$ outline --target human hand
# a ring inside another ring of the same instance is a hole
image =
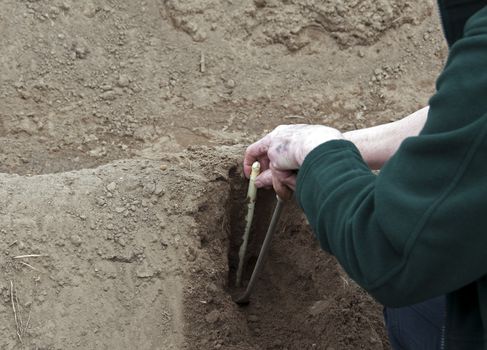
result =
[[[330,140],[343,139],[343,135],[336,129],[320,125],[295,124],[297,125],[282,125],[278,127],[258,141],[248,147],[245,154],[244,161],[244,174],[249,177],[252,165],[255,161],[259,161],[261,166],[261,173],[257,178],[255,183],[257,187],[266,187],[273,186],[277,194],[283,199],[290,199],[295,188],[296,184],[296,172],[301,166],[307,155],[315,148],[321,144]]]

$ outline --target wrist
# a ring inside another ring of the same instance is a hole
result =
[[[305,159],[311,151],[326,141],[322,141],[324,142],[320,142],[310,143],[306,144],[305,146],[301,148],[296,157],[296,160],[299,167],[301,167]]]
[[[371,169],[380,169],[386,159],[384,159],[383,150],[381,146],[382,135],[380,135],[379,130],[375,128],[368,128],[366,129],[360,129],[351,131],[344,133],[344,138],[352,143],[356,146],[360,153],[363,159]]]
[[[323,144],[330,141],[337,140],[341,140],[345,139],[342,134],[338,131],[336,131],[336,134],[331,137],[321,137],[309,140],[304,145],[299,153],[296,158],[299,167],[301,167],[305,159],[314,149]]]

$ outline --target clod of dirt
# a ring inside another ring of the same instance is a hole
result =
[[[123,74],[121,75],[120,75],[118,79],[117,84],[120,87],[128,87],[130,83],[130,80],[128,76]]]
[[[219,320],[220,316],[220,312],[217,310],[213,310],[205,316],[205,320],[209,323],[211,324],[215,323]]]
[[[85,59],[87,56],[89,52],[89,49],[85,46],[83,44],[75,43],[72,48],[75,54],[75,57],[79,59]]]
[[[256,7],[261,8],[265,6],[266,6],[267,1],[265,0],[254,0],[254,3]]]

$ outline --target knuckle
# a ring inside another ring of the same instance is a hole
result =
[[[279,132],[280,132],[287,128],[289,126],[285,125],[281,125],[277,126],[274,130],[274,131]]]
[[[268,147],[265,145],[260,145],[259,148],[259,154],[264,154],[268,153]]]

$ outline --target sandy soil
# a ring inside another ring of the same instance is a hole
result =
[[[95,0],[4,0],[0,6],[0,192],[0,349],[55,349],[384,349],[388,347],[383,330],[380,307],[342,273],[333,258],[320,251],[298,209],[289,205],[251,304],[243,309],[232,302],[239,214],[244,202],[245,184],[238,165],[245,145],[281,123],[322,123],[346,130],[383,123],[397,119],[427,104],[447,52],[432,1],[358,0],[170,0],[148,1]],[[247,275],[255,259],[273,204],[272,194],[260,194]],[[48,255],[14,259],[18,255]],[[17,326],[11,304],[16,306]]]

